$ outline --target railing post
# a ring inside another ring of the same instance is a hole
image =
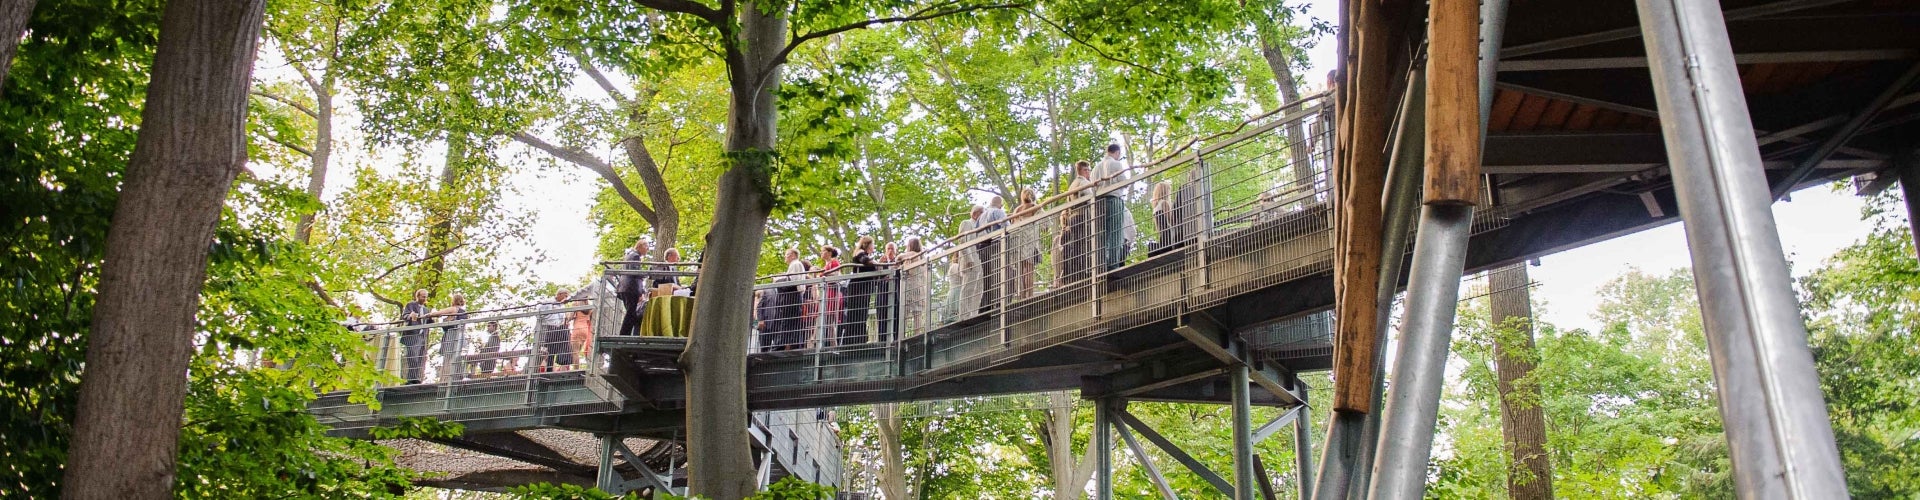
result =
[[[1231,368],[1232,425],[1233,441],[1233,459],[1235,482],[1233,497],[1237,500],[1256,500],[1255,483],[1254,444],[1252,440],[1250,370],[1246,364],[1239,364]]]

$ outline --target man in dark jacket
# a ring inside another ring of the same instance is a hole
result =
[[[616,295],[626,310],[617,334],[624,336],[636,335],[641,319],[640,299],[647,291],[648,285],[643,274],[623,274],[618,277],[616,284]],[[644,238],[639,240],[623,255],[620,270],[635,271],[642,269],[638,262],[645,260],[650,252],[649,243]]]
[[[426,303],[430,294],[426,289],[415,290],[412,301],[402,307],[401,318],[407,327],[417,327],[403,331],[400,338],[403,349],[404,368],[403,375],[407,384],[417,384],[421,381],[426,352],[427,329],[423,326],[429,322],[428,315],[430,311]]]

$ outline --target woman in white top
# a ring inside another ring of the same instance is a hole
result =
[[[958,310],[954,317],[957,320],[978,314],[982,298],[982,271],[978,253],[969,247],[951,253],[951,257],[961,268],[958,282],[954,284],[959,297]],[[971,218],[964,222],[959,231],[958,241],[967,241],[979,235],[977,230],[982,226],[981,220],[986,208],[979,206],[973,206],[971,213]]]
[[[926,312],[929,298],[928,287],[928,271],[922,257],[921,239],[911,236],[906,242],[906,251],[898,255],[898,262],[901,269],[903,313],[905,324],[902,335],[903,339],[907,333],[917,334],[924,331]]]

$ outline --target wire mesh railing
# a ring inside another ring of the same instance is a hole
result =
[[[803,391],[844,393],[898,389],[904,378],[966,369],[1069,342],[1177,317],[1184,312],[1212,307],[1238,295],[1331,269],[1333,209],[1330,108],[1324,95],[1304,99],[1147,165],[1100,169],[1115,174],[1105,179],[1083,178],[1073,190],[1013,208],[1004,220],[976,220],[970,230],[892,261],[850,255],[846,266],[763,277],[755,287],[749,390],[762,392]],[[608,339],[647,337],[650,303],[682,302],[689,317],[697,286],[697,264],[677,262],[606,261],[604,275],[579,293],[581,303],[562,312],[580,315],[568,328],[586,331],[585,347],[568,340],[574,363],[539,357],[539,312],[524,312],[467,321],[511,324],[520,337],[503,343],[498,353],[442,356],[447,373],[468,373],[467,360],[493,359],[497,368],[509,358],[521,377],[537,374],[537,362],[602,375],[609,361],[598,352]],[[430,377],[453,399],[460,384],[498,376],[435,378]],[[405,327],[372,332],[383,336],[418,330]],[[481,404],[442,404],[447,408],[491,409]],[[669,337],[668,352],[685,344]],[[676,369],[670,361],[656,368]]]

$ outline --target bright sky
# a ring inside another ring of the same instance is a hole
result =
[[[531,267],[539,279],[565,283],[584,278],[592,269],[592,253],[598,239],[587,212],[603,181],[582,169],[566,165],[533,168],[535,155],[521,155],[518,145],[509,147],[510,161],[521,161],[526,167],[506,181],[520,189],[504,195],[501,205],[507,211],[534,213],[537,219],[529,239],[504,243],[509,258],[538,261]],[[1635,267],[1651,273],[1661,273],[1690,264],[1681,227],[1674,224],[1541,258],[1541,265],[1531,270],[1537,300],[1545,301],[1541,319],[1565,328],[1598,326],[1587,316],[1597,303],[1598,288],[1619,274]],[[1872,225],[1859,219],[1862,199],[1818,187],[1795,194],[1792,201],[1775,204],[1775,215],[1794,269],[1801,274],[1812,269],[1833,252],[1865,236]],[[1334,64],[1334,42],[1328,38],[1309,51],[1312,68],[1305,79],[1318,85]],[[1337,15],[1333,1],[1314,0],[1309,7],[1308,15],[1331,22]],[[600,91],[582,76],[575,83],[575,94],[598,96]],[[331,175],[330,192],[335,195],[347,187],[349,175]],[[610,151],[595,151],[611,159]],[[429,159],[438,153],[424,153]]]

